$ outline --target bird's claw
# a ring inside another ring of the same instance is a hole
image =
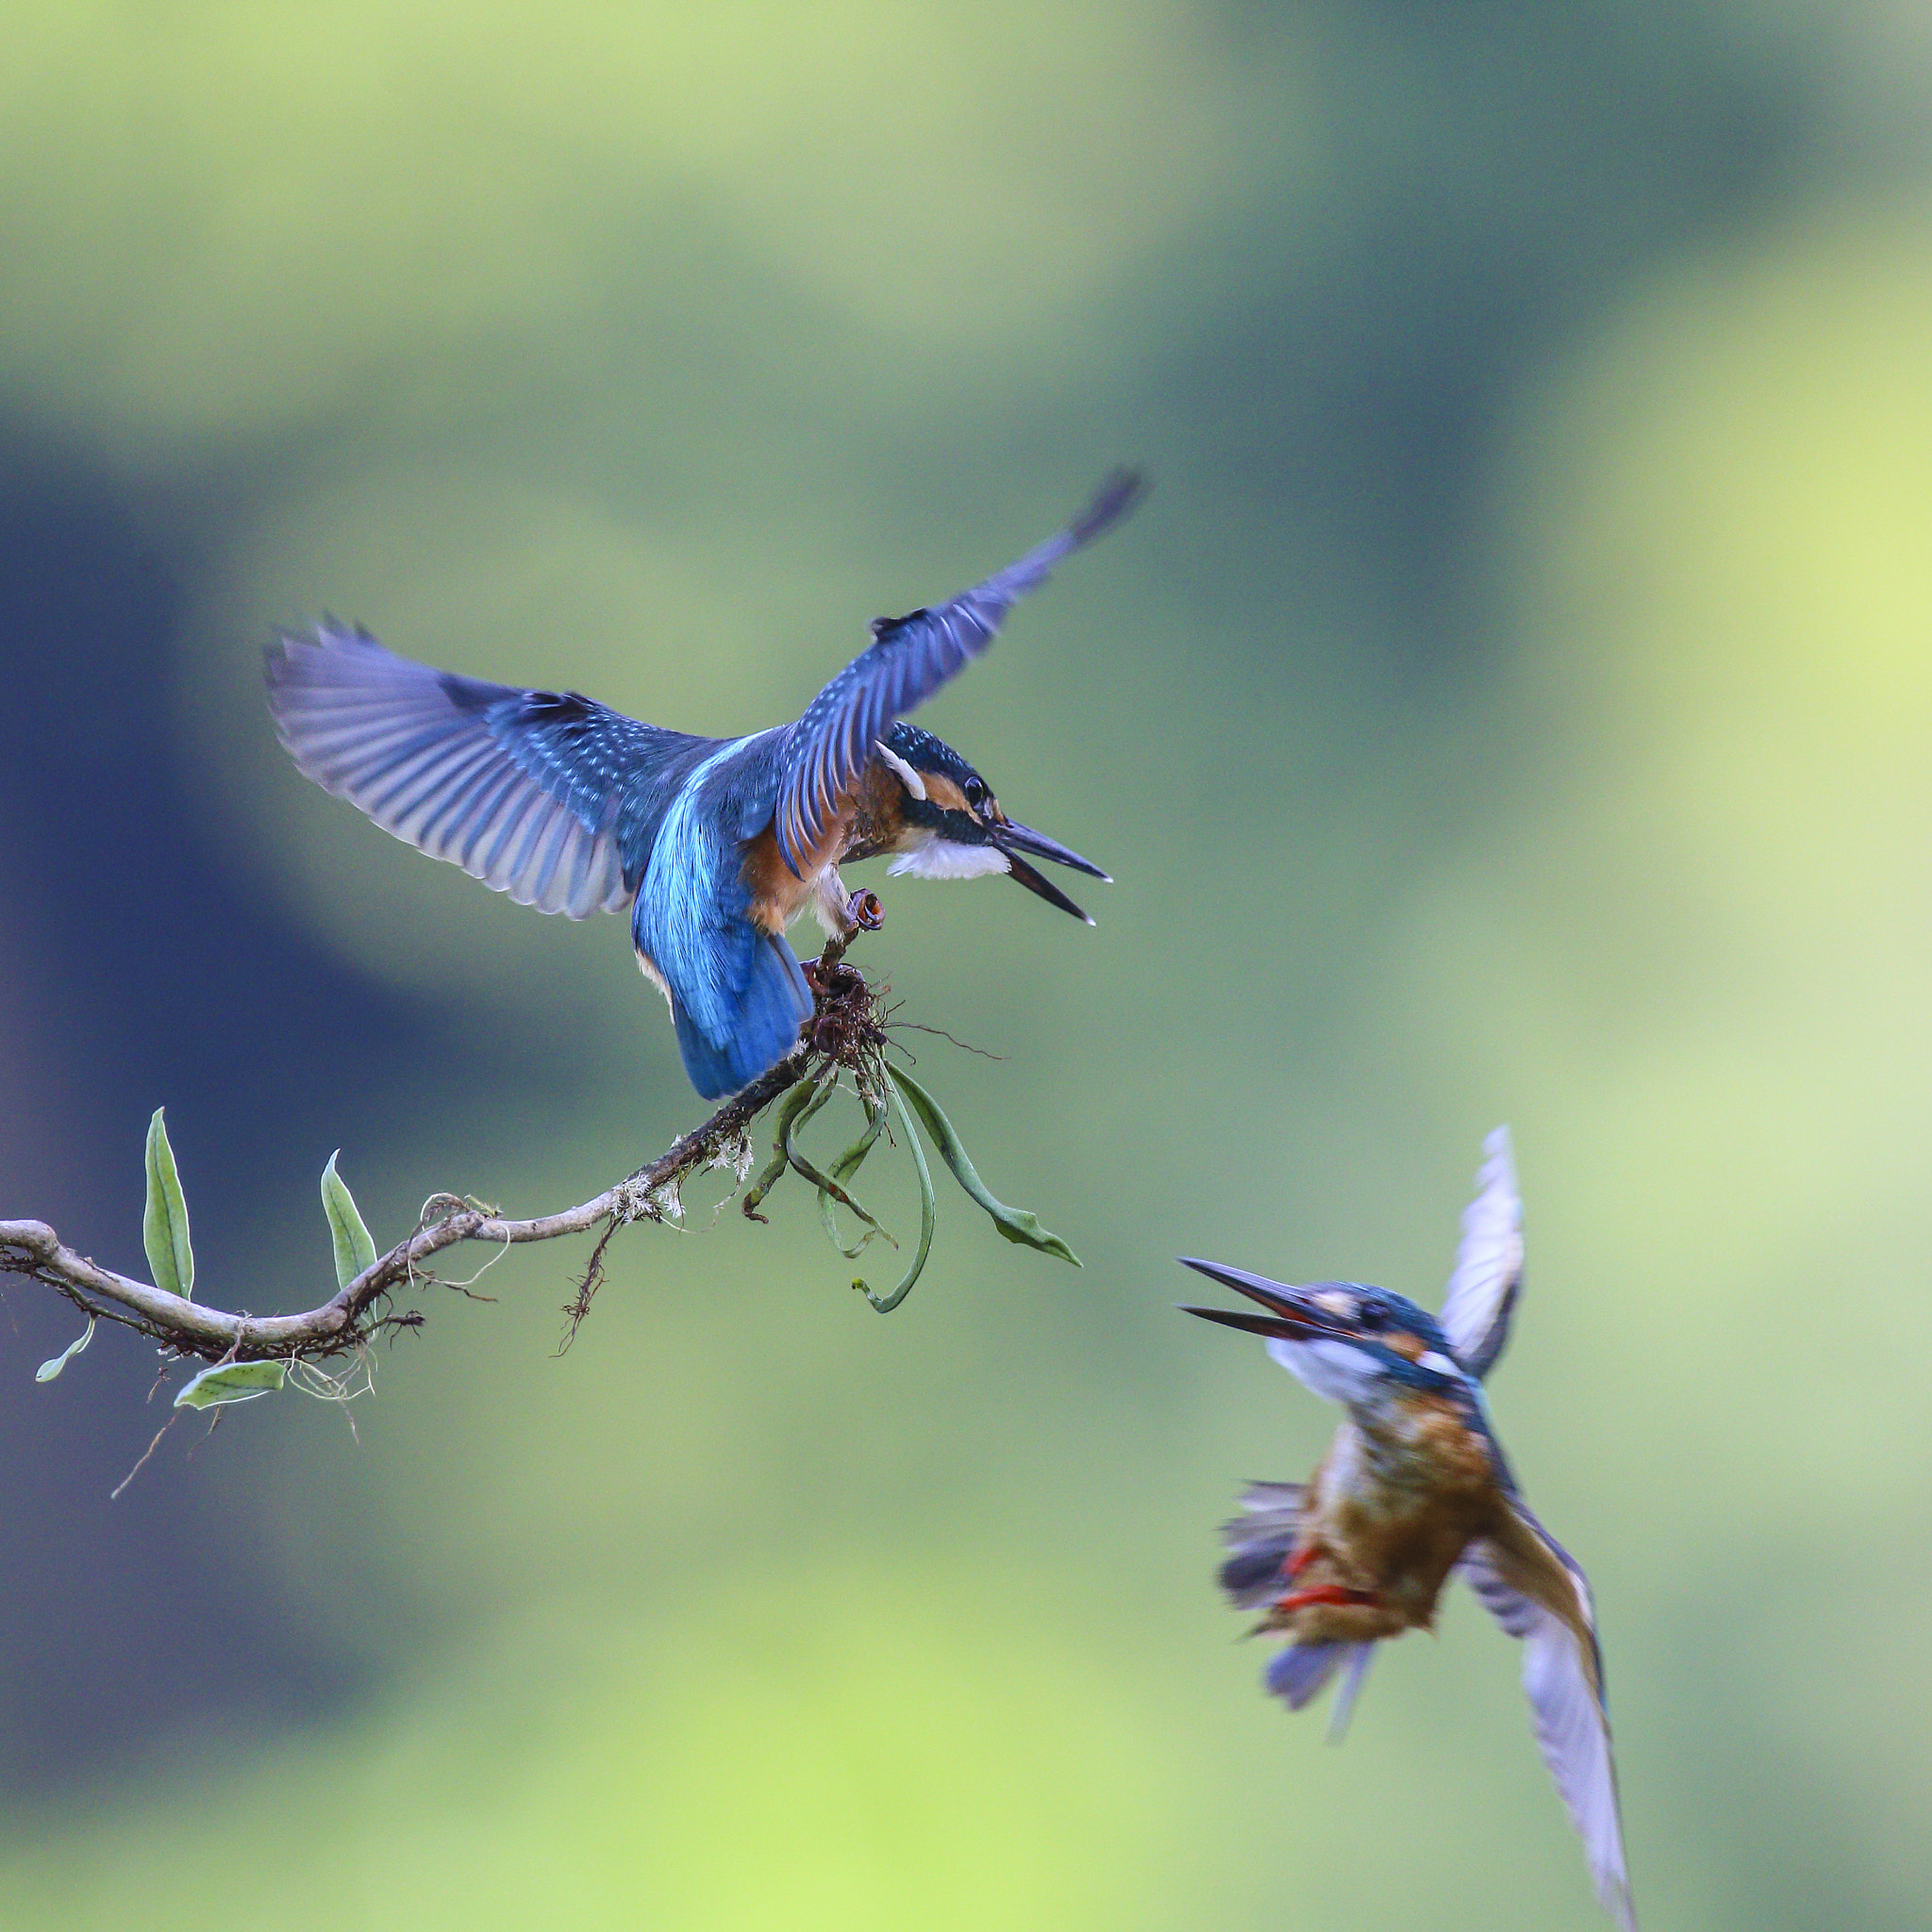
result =
[[[883,907],[876,893],[873,891],[861,889],[851,893],[844,908],[845,919],[852,930],[876,931],[883,926]]]

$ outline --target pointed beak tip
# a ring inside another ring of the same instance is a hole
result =
[[[1104,870],[1070,848],[1029,826],[1010,819],[1004,819],[994,835],[995,841],[1009,852],[1020,851],[1110,883],[1112,878]]]

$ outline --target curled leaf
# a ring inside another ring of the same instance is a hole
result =
[[[833,1183],[843,1183],[850,1180],[866,1158],[880,1135],[886,1120],[886,1108],[869,1093],[861,1092],[860,1099],[868,1122],[859,1138],[838,1158],[829,1172]],[[818,1211],[825,1233],[847,1259],[857,1259],[874,1235],[883,1235],[891,1242],[892,1239],[882,1226],[859,1210],[866,1224],[857,1242],[848,1246],[840,1240],[833,1210],[831,1190],[821,1187],[817,1199]]]
[[[146,1195],[143,1220],[143,1242],[156,1287],[192,1300],[194,1268],[187,1210],[164,1122],[164,1108],[157,1108],[151,1119],[145,1148]]]
[[[1044,1229],[1031,1211],[1008,1207],[991,1194],[978,1175],[949,1121],[931,1095],[900,1066],[891,1063],[887,1069],[897,1091],[905,1096],[964,1191],[987,1212],[1003,1237],[1080,1266],[1077,1257],[1061,1239]]]
[[[936,1223],[936,1206],[930,1173],[919,1137],[901,1092],[895,1088],[891,1090],[891,1098],[905,1131],[920,1183],[922,1218],[920,1241],[915,1254],[904,1276],[887,1297],[877,1296],[862,1279],[855,1280],[854,1286],[864,1293],[874,1311],[887,1315],[898,1307],[920,1277],[929,1255]]]
[[[279,1360],[259,1360],[213,1366],[197,1374],[176,1393],[174,1407],[200,1409],[251,1400],[284,1388],[287,1365]]]
[[[90,1315],[86,1327],[80,1336],[69,1344],[59,1355],[42,1363],[36,1371],[35,1379],[37,1383],[49,1382],[58,1376],[70,1359],[85,1350],[90,1342],[95,1328],[97,1317]]]
[[[824,1077],[811,1104],[784,1125],[781,1136],[783,1151],[791,1167],[818,1190],[821,1212],[835,1243],[840,1245],[825,1202],[829,1196],[847,1208],[868,1227],[893,1241],[869,1213],[841,1184],[841,1177],[825,1174],[797,1149],[795,1135],[836,1090],[836,1077]],[[860,1160],[872,1142],[864,1137],[847,1155],[857,1152]]]
[[[321,1196],[332,1235],[335,1269],[339,1288],[344,1288],[375,1261],[376,1249],[346,1184],[337,1171],[340,1149],[331,1155],[320,1179]]]

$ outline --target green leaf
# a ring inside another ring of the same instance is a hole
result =
[[[855,1175],[878,1139],[887,1119],[887,1109],[867,1091],[859,1094],[867,1124],[859,1138],[839,1157],[828,1173],[834,1183],[846,1183]],[[818,1211],[825,1233],[845,1258],[858,1259],[874,1235],[882,1235],[896,1248],[892,1236],[862,1210],[858,1210],[866,1224],[857,1242],[847,1247],[839,1238],[829,1188],[820,1188],[817,1197]]]
[[[767,1218],[758,1212],[758,1206],[790,1166],[787,1142],[792,1124],[808,1105],[814,1112],[828,1095],[809,1077],[800,1080],[786,1095],[776,1116],[773,1158],[756,1177],[741,1200],[741,1212],[748,1218],[762,1222]]]
[[[1063,1241],[1043,1228],[1031,1211],[1009,1207],[995,1198],[979,1177],[951,1124],[932,1096],[898,1064],[889,1064],[888,1072],[897,1090],[905,1095],[960,1186],[993,1220],[996,1229],[1008,1240],[1057,1257],[1079,1267],[1078,1258]]]
[[[854,1287],[862,1291],[875,1311],[887,1315],[898,1307],[920,1277],[930,1253],[936,1220],[936,1206],[930,1174],[919,1136],[901,1092],[893,1087],[891,1096],[905,1130],[921,1188],[922,1224],[919,1244],[908,1271],[891,1293],[881,1299],[862,1279],[855,1280]]]
[[[333,1240],[335,1268],[339,1288],[344,1288],[375,1261],[376,1249],[346,1184],[336,1171],[340,1149],[333,1153],[321,1176],[321,1194]]]
[[[58,1376],[70,1359],[85,1350],[90,1342],[96,1324],[96,1317],[91,1315],[82,1334],[67,1346],[59,1355],[42,1363],[35,1373],[36,1383],[49,1382]]]
[[[199,1409],[252,1400],[283,1388],[286,1378],[286,1364],[279,1360],[262,1360],[213,1366],[199,1373],[177,1393],[173,1407]]]
[[[164,1108],[157,1108],[151,1120],[145,1149],[146,1196],[143,1222],[144,1247],[156,1286],[185,1299],[192,1299],[194,1279],[194,1267],[186,1206],[165,1126]]]
[[[877,1232],[896,1248],[897,1242],[841,1184],[843,1176],[824,1174],[796,1146],[796,1134],[836,1090],[836,1074],[823,1077],[811,1103],[792,1121],[787,1121],[782,1133],[783,1151],[790,1167],[818,1190],[821,1216],[834,1243],[852,1259],[858,1250],[845,1250],[840,1242],[829,1213],[828,1197],[848,1208],[868,1230]],[[841,1159],[856,1153],[861,1161],[872,1141],[863,1136]]]

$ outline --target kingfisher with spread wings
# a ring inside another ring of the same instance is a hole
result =
[[[1437,1318],[1397,1293],[1348,1282],[1292,1287],[1196,1258],[1183,1263],[1250,1298],[1259,1311],[1194,1307],[1187,1312],[1265,1338],[1270,1355],[1319,1396],[1342,1404],[1348,1413],[1308,1484],[1253,1484],[1242,1498],[1246,1514],[1226,1526],[1222,1585],[1237,1607],[1261,1611],[1257,1628],[1291,1640],[1267,1669],[1267,1688],[1297,1710],[1341,1674],[1330,1731],[1339,1737],[1377,1643],[1433,1623],[1441,1588],[1458,1573],[1503,1628],[1524,1644],[1523,1674],[1541,1750],[1580,1834],[1600,1898],[1624,1932],[1635,1929],[1591,1588],[1579,1567],[1532,1514],[1497,1443],[1480,1385],[1504,1349],[1524,1274],[1521,1207],[1507,1129],[1490,1136],[1447,1296]]]
[[[363,630],[324,624],[311,638],[281,637],[267,652],[268,700],[279,738],[304,774],[352,802],[384,829],[524,903],[575,919],[630,907],[637,961],[668,1000],[687,1074],[706,1099],[736,1092],[791,1050],[813,1002],[785,928],[808,908],[832,934],[850,934],[858,919],[837,869],[843,862],[890,854],[891,873],[945,878],[1003,872],[1066,913],[1091,920],[1028,861],[1035,857],[1107,880],[1099,866],[1005,814],[985,778],[950,747],[903,718],[989,647],[1015,601],[1043,583],[1059,561],[1116,524],[1141,492],[1138,475],[1117,472],[1071,524],[1005,570],[945,603],[872,624],[873,642],[829,681],[794,723],[723,741],[637,722],[576,692],[517,689],[437,670],[392,655]]]

